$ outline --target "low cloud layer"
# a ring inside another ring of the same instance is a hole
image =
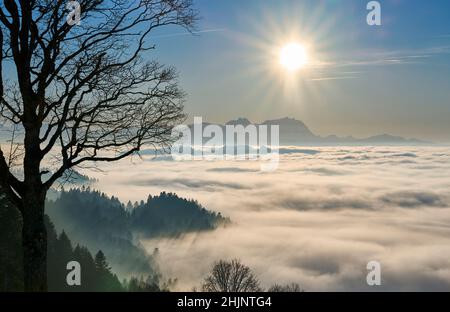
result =
[[[151,186],[160,186],[164,188],[176,186],[188,188],[193,189],[199,189],[212,191],[218,188],[233,189],[243,189],[248,188],[242,184],[231,182],[222,182],[215,180],[202,180],[194,178],[176,178],[172,179],[158,178],[153,178],[151,179],[142,179],[134,181],[127,181],[126,184],[128,185],[143,186],[153,185]]]
[[[286,153],[281,156],[279,169],[272,173],[259,172],[259,162],[244,161],[230,162],[223,161],[187,162],[139,160],[123,162],[102,168],[109,174],[86,172],[99,179],[100,189],[125,201],[145,199],[148,195],[167,190],[197,200],[209,209],[219,211],[232,218],[232,226],[207,233],[190,234],[178,239],[151,240],[143,242],[150,250],[158,246],[160,252],[160,265],[166,277],[178,277],[177,290],[187,290],[199,285],[214,261],[224,258],[239,258],[256,271],[265,287],[275,283],[298,282],[306,291],[398,290],[450,290],[450,150],[446,148],[407,148],[383,147],[327,148],[314,148],[314,153],[297,152]],[[367,263],[373,259],[382,263],[382,287],[375,289],[366,286]]]

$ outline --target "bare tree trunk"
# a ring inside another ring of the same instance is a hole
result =
[[[26,292],[43,292],[47,291],[47,235],[44,220],[45,195],[40,194],[34,195],[29,194],[24,200],[25,207],[23,217],[23,227],[22,232],[23,238],[22,242],[23,246],[24,286]]]
[[[1,109],[0,120],[20,124],[25,132],[23,162],[23,182],[10,171],[11,162],[6,162],[0,147],[0,181],[21,211],[23,222],[24,283],[26,291],[47,291],[46,261],[47,241],[44,219],[45,192],[68,170],[87,162],[108,162],[117,161],[133,155],[148,144],[164,148],[170,145],[172,129],[184,120],[183,108],[184,92],[178,87],[175,70],[154,62],[148,62],[139,56],[151,47],[145,42],[154,29],[171,25],[179,25],[191,31],[198,16],[192,6],[192,0],[179,0],[83,1],[83,27],[76,27],[65,23],[67,13],[62,1],[18,1],[8,0],[0,4],[0,45],[5,53],[0,53],[0,89]],[[51,154],[56,151],[53,174],[42,184],[40,163]],[[5,89],[1,68],[5,62],[15,62],[15,72],[7,77],[12,83]]]
[[[24,280],[24,285],[25,291],[32,292],[43,292],[47,291],[47,234],[44,220],[46,191],[42,183],[40,174],[41,152],[39,144],[39,126],[34,123],[30,123],[30,127],[26,128],[25,139],[25,156],[24,161],[25,191],[22,200],[22,205],[23,226],[22,230],[23,250]]]

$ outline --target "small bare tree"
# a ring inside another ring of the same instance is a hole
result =
[[[47,290],[46,277],[46,230],[44,224],[44,207],[47,190],[69,169],[91,163],[116,161],[139,152],[143,146],[166,147],[170,142],[171,129],[183,120],[182,104],[184,95],[177,85],[175,71],[149,59],[150,51],[156,47],[148,43],[150,34],[157,28],[170,25],[179,25],[191,31],[196,19],[191,0],[79,0],[80,24],[71,22],[74,16],[66,9],[68,0],[5,0],[0,2],[0,44],[2,48],[0,55],[0,117],[11,125],[19,126],[23,137],[23,156],[21,160],[21,174],[15,175],[11,170],[7,157],[0,148],[0,183],[20,211],[23,219],[24,282],[26,291],[43,291]],[[52,165],[52,173],[49,177],[45,169]]]
[[[202,286],[202,290],[206,292],[257,292],[262,291],[258,280],[249,267],[245,266],[238,260],[227,261],[221,260],[214,264],[211,274],[206,278]]]
[[[267,291],[270,292],[288,292],[286,293],[293,292],[303,292],[303,291],[299,284],[295,283],[290,283],[292,284],[279,285],[281,284],[275,284],[268,289]]]

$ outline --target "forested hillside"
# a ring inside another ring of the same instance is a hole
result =
[[[47,211],[46,224],[48,235],[48,291],[167,291],[174,281],[170,279],[163,279],[159,272],[153,254],[148,254],[135,237],[151,237],[180,235],[187,232],[213,230],[218,226],[226,224],[229,220],[216,213],[208,211],[197,202],[181,198],[174,194],[163,193],[155,197],[149,196],[146,202],[125,205],[116,198],[83,187],[60,192],[55,200],[47,200]],[[0,291],[23,291],[22,251],[21,240],[21,219],[18,211],[0,188]],[[82,268],[82,286],[68,287],[66,282],[67,270],[66,266],[69,261],[78,261]],[[121,281],[118,276],[125,276],[129,278]]]
[[[154,262],[151,255],[147,254],[140,244],[138,238],[151,238],[165,236],[177,236],[188,232],[213,230],[218,226],[228,223],[228,219],[207,210],[195,201],[183,199],[174,194],[164,192],[155,197],[149,196],[146,202],[122,204],[116,197],[109,197],[100,192],[84,187],[80,189],[72,189],[68,191],[62,191],[56,200],[47,202],[46,211],[54,223],[57,230],[64,230],[75,242],[81,242],[93,250],[102,249],[113,266],[117,268],[119,275],[138,274],[147,274],[153,272]]]

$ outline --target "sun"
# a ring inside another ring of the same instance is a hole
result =
[[[295,72],[303,68],[308,62],[308,58],[307,53],[305,47],[301,44],[293,42],[286,45],[282,47],[279,55],[279,59],[280,63],[284,68],[290,72]]]

